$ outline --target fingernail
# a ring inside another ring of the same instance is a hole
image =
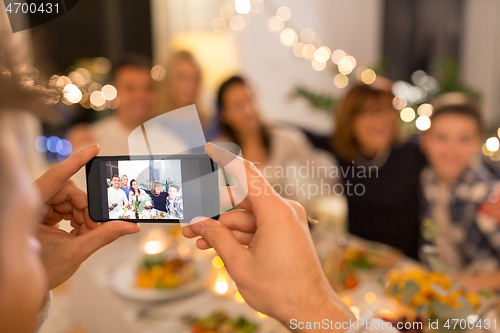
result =
[[[206,225],[203,223],[195,223],[190,226],[192,231],[193,231],[197,234],[201,236],[203,236],[205,232],[206,228]]]
[[[208,153],[209,157],[212,159],[211,143],[209,142],[207,143]]]
[[[190,224],[193,224],[201,222],[206,220],[210,218],[206,217],[199,216],[194,218],[190,221]]]

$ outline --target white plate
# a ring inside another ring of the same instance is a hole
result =
[[[147,302],[164,301],[177,299],[189,296],[197,293],[201,291],[206,287],[210,277],[211,270],[211,266],[209,262],[199,260],[191,262],[197,274],[195,280],[176,288],[170,289],[159,289],[139,288],[135,286],[137,275],[137,271],[145,257],[141,255],[126,261],[117,266],[112,272],[109,284],[111,289],[120,296],[130,300]]]
[[[175,303],[175,305],[154,306],[150,307],[144,320],[150,323],[156,323],[160,327],[164,327],[166,332],[181,332],[190,333],[189,326],[183,323],[182,316],[189,315],[195,317],[205,317],[213,313],[214,311],[221,310],[227,313],[230,317],[237,318],[241,316],[258,325],[257,333],[284,333],[289,332],[277,320],[267,317],[263,318],[257,316],[257,312],[245,303],[237,303],[233,298],[223,297],[214,297],[207,294],[200,294],[199,296],[179,303]],[[177,317],[177,321],[172,319]],[[176,323],[171,322],[176,321]]]

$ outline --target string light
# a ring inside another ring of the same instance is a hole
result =
[[[288,21],[291,17],[291,11],[288,7],[284,6],[280,6],[276,12],[276,16],[281,17],[284,21]]]
[[[500,146],[500,142],[498,138],[494,137],[491,137],[486,140],[486,148],[491,152],[495,152],[499,150]]]
[[[329,48],[325,46],[322,46],[315,51],[314,56],[314,60],[318,62],[319,63],[326,63],[330,57],[331,56],[331,52]]]
[[[240,14],[247,14],[249,13],[251,9],[251,5],[250,0],[235,0],[235,8],[237,13]]]
[[[288,46],[293,46],[297,43],[298,39],[298,37],[296,33],[293,29],[289,28],[286,28],[282,30],[280,34],[280,41],[283,45]]]
[[[269,18],[267,22],[267,26],[270,31],[275,32],[279,32],[284,29],[285,23],[282,18],[277,16],[272,16],[274,17]]]
[[[304,56],[304,48],[307,46],[303,43],[301,42],[298,42],[294,47],[293,51],[295,56],[300,57],[298,58],[303,58]]]
[[[348,85],[349,81],[348,77],[345,75],[341,74],[337,74],[334,78],[334,85],[338,88],[342,89],[346,87]]]
[[[400,112],[400,118],[405,122],[410,122],[414,120],[416,116],[415,113],[414,109],[409,107],[404,107]]]
[[[325,69],[326,67],[326,62],[322,62],[322,63],[319,62],[314,59],[313,60],[311,64],[314,70],[319,71],[321,71]]]
[[[416,121],[416,127],[421,131],[425,131],[429,129],[431,125],[431,121],[429,117],[427,116],[419,116]]]
[[[431,116],[433,112],[433,108],[431,104],[425,103],[419,106],[417,111],[420,116],[425,116],[429,117]]]
[[[230,23],[231,28],[235,31],[239,31],[243,30],[246,24],[245,19],[240,15],[236,15],[231,18]]]
[[[361,74],[361,81],[366,84],[372,84],[376,79],[376,72],[371,69],[365,69]]]
[[[117,92],[116,88],[112,85],[108,84],[109,85],[105,85],[102,89],[101,92],[103,96],[106,100],[110,101],[116,98],[117,96]]]
[[[400,110],[404,109],[408,104],[406,98],[403,96],[395,96],[393,99],[392,103],[395,109]]]

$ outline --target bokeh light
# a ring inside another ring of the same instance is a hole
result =
[[[235,14],[235,10],[233,6],[229,4],[225,4],[220,7],[219,13],[222,19],[230,20]]]
[[[317,71],[321,71],[325,69],[327,64],[325,63],[327,62],[319,62],[314,59],[312,61],[312,65],[313,69]]]
[[[404,109],[408,104],[406,98],[403,96],[395,96],[393,99],[392,103],[395,109],[400,110]]]
[[[98,107],[103,106],[106,102],[106,100],[103,95],[100,91],[94,91],[90,96],[90,101],[94,106]]]
[[[235,0],[235,8],[237,13],[240,14],[247,14],[250,12],[251,8],[251,4],[250,0]]]
[[[293,51],[294,55],[300,58],[304,57],[304,48],[307,46],[304,43],[300,42],[299,42],[294,46]]]
[[[307,44],[303,49],[303,56],[307,59],[312,59],[314,56],[316,50],[316,46],[312,44]]]
[[[40,152],[43,153],[47,152],[47,137],[43,136],[38,136],[35,140],[35,149]]]
[[[230,27],[235,31],[239,31],[243,30],[246,24],[245,19],[240,15],[236,15],[232,17],[230,21]]]
[[[281,17],[284,21],[288,21],[291,17],[291,11],[288,7],[284,6],[282,6],[277,9],[276,16]]]
[[[333,51],[332,54],[331,58],[333,63],[337,65],[338,65],[344,60],[347,55],[346,54],[343,50],[338,49],[338,50]]]
[[[223,268],[224,266],[224,262],[222,260],[219,256],[217,256],[212,259],[212,264],[214,268],[219,269]]]
[[[405,122],[410,122],[414,120],[416,116],[414,109],[410,107],[404,107],[400,112],[400,118]]]
[[[314,40],[316,35],[313,29],[309,28],[304,28],[300,33],[300,39],[305,43],[312,43]]]
[[[61,140],[59,137],[55,136],[49,136],[46,142],[46,147],[49,152],[56,153],[57,151],[57,147],[59,143]]]
[[[376,294],[373,292],[367,292],[365,295],[365,300],[367,303],[371,303],[375,302],[375,301],[377,298]]]
[[[78,87],[76,85],[72,84],[68,84],[64,87],[63,92],[64,98],[68,101],[72,103],[79,103],[82,97],[82,93]]]
[[[316,50],[314,54],[314,58],[317,62],[322,63],[326,63],[330,57],[331,56],[331,52],[329,48],[325,46],[322,46]]]
[[[113,85],[109,84],[103,87],[101,91],[102,94],[105,99],[110,101],[116,98],[117,96],[117,91],[115,87]]]
[[[431,104],[425,103],[423,104],[421,104],[418,108],[418,114],[421,116],[425,116],[429,117],[431,116],[433,112],[433,108]]]
[[[285,23],[281,17],[273,16],[274,17],[270,17],[267,21],[267,26],[270,31],[275,32],[279,32],[284,29]]]
[[[215,32],[220,33],[224,32],[227,28],[227,24],[225,19],[221,17],[216,17],[212,22],[212,28]]]
[[[108,58],[104,57],[98,57],[93,59],[92,64],[92,68],[95,72],[100,74],[104,74],[108,73],[111,69],[112,65],[111,66],[111,62]]]
[[[429,117],[427,116],[419,116],[417,119],[415,124],[418,130],[419,129],[421,131],[425,131],[429,129],[431,125],[431,121]]]
[[[361,81],[366,84],[372,84],[376,79],[376,73],[371,69],[365,69],[361,74]]]
[[[347,75],[351,73],[355,67],[356,65],[356,61],[354,57],[350,56],[347,56],[343,58],[343,59],[339,64],[338,66],[339,72],[345,75]]]
[[[496,137],[491,137],[486,140],[486,147],[489,151],[494,152],[498,151],[500,147],[500,142],[498,138]]]
[[[337,74],[334,78],[334,84],[336,87],[341,89],[346,87],[348,85],[349,81],[348,77],[345,75],[341,74]]]
[[[56,152],[61,155],[64,156],[71,154],[72,150],[72,145],[68,140],[64,139],[61,140],[56,143]]]
[[[165,77],[166,75],[166,71],[164,67],[160,65],[155,65],[151,70],[151,77],[156,81],[162,81]],[[224,24],[226,24],[225,22],[224,20]]]
[[[280,41],[283,45],[288,46],[293,46],[297,43],[298,39],[298,37],[296,33],[293,29],[289,28],[286,28],[282,30],[280,34]]]

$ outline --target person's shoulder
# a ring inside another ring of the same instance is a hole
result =
[[[308,142],[307,136],[299,129],[291,125],[285,124],[275,124],[270,126],[269,124],[268,129],[273,141],[274,140],[278,140],[284,143],[297,144],[307,144]]]

